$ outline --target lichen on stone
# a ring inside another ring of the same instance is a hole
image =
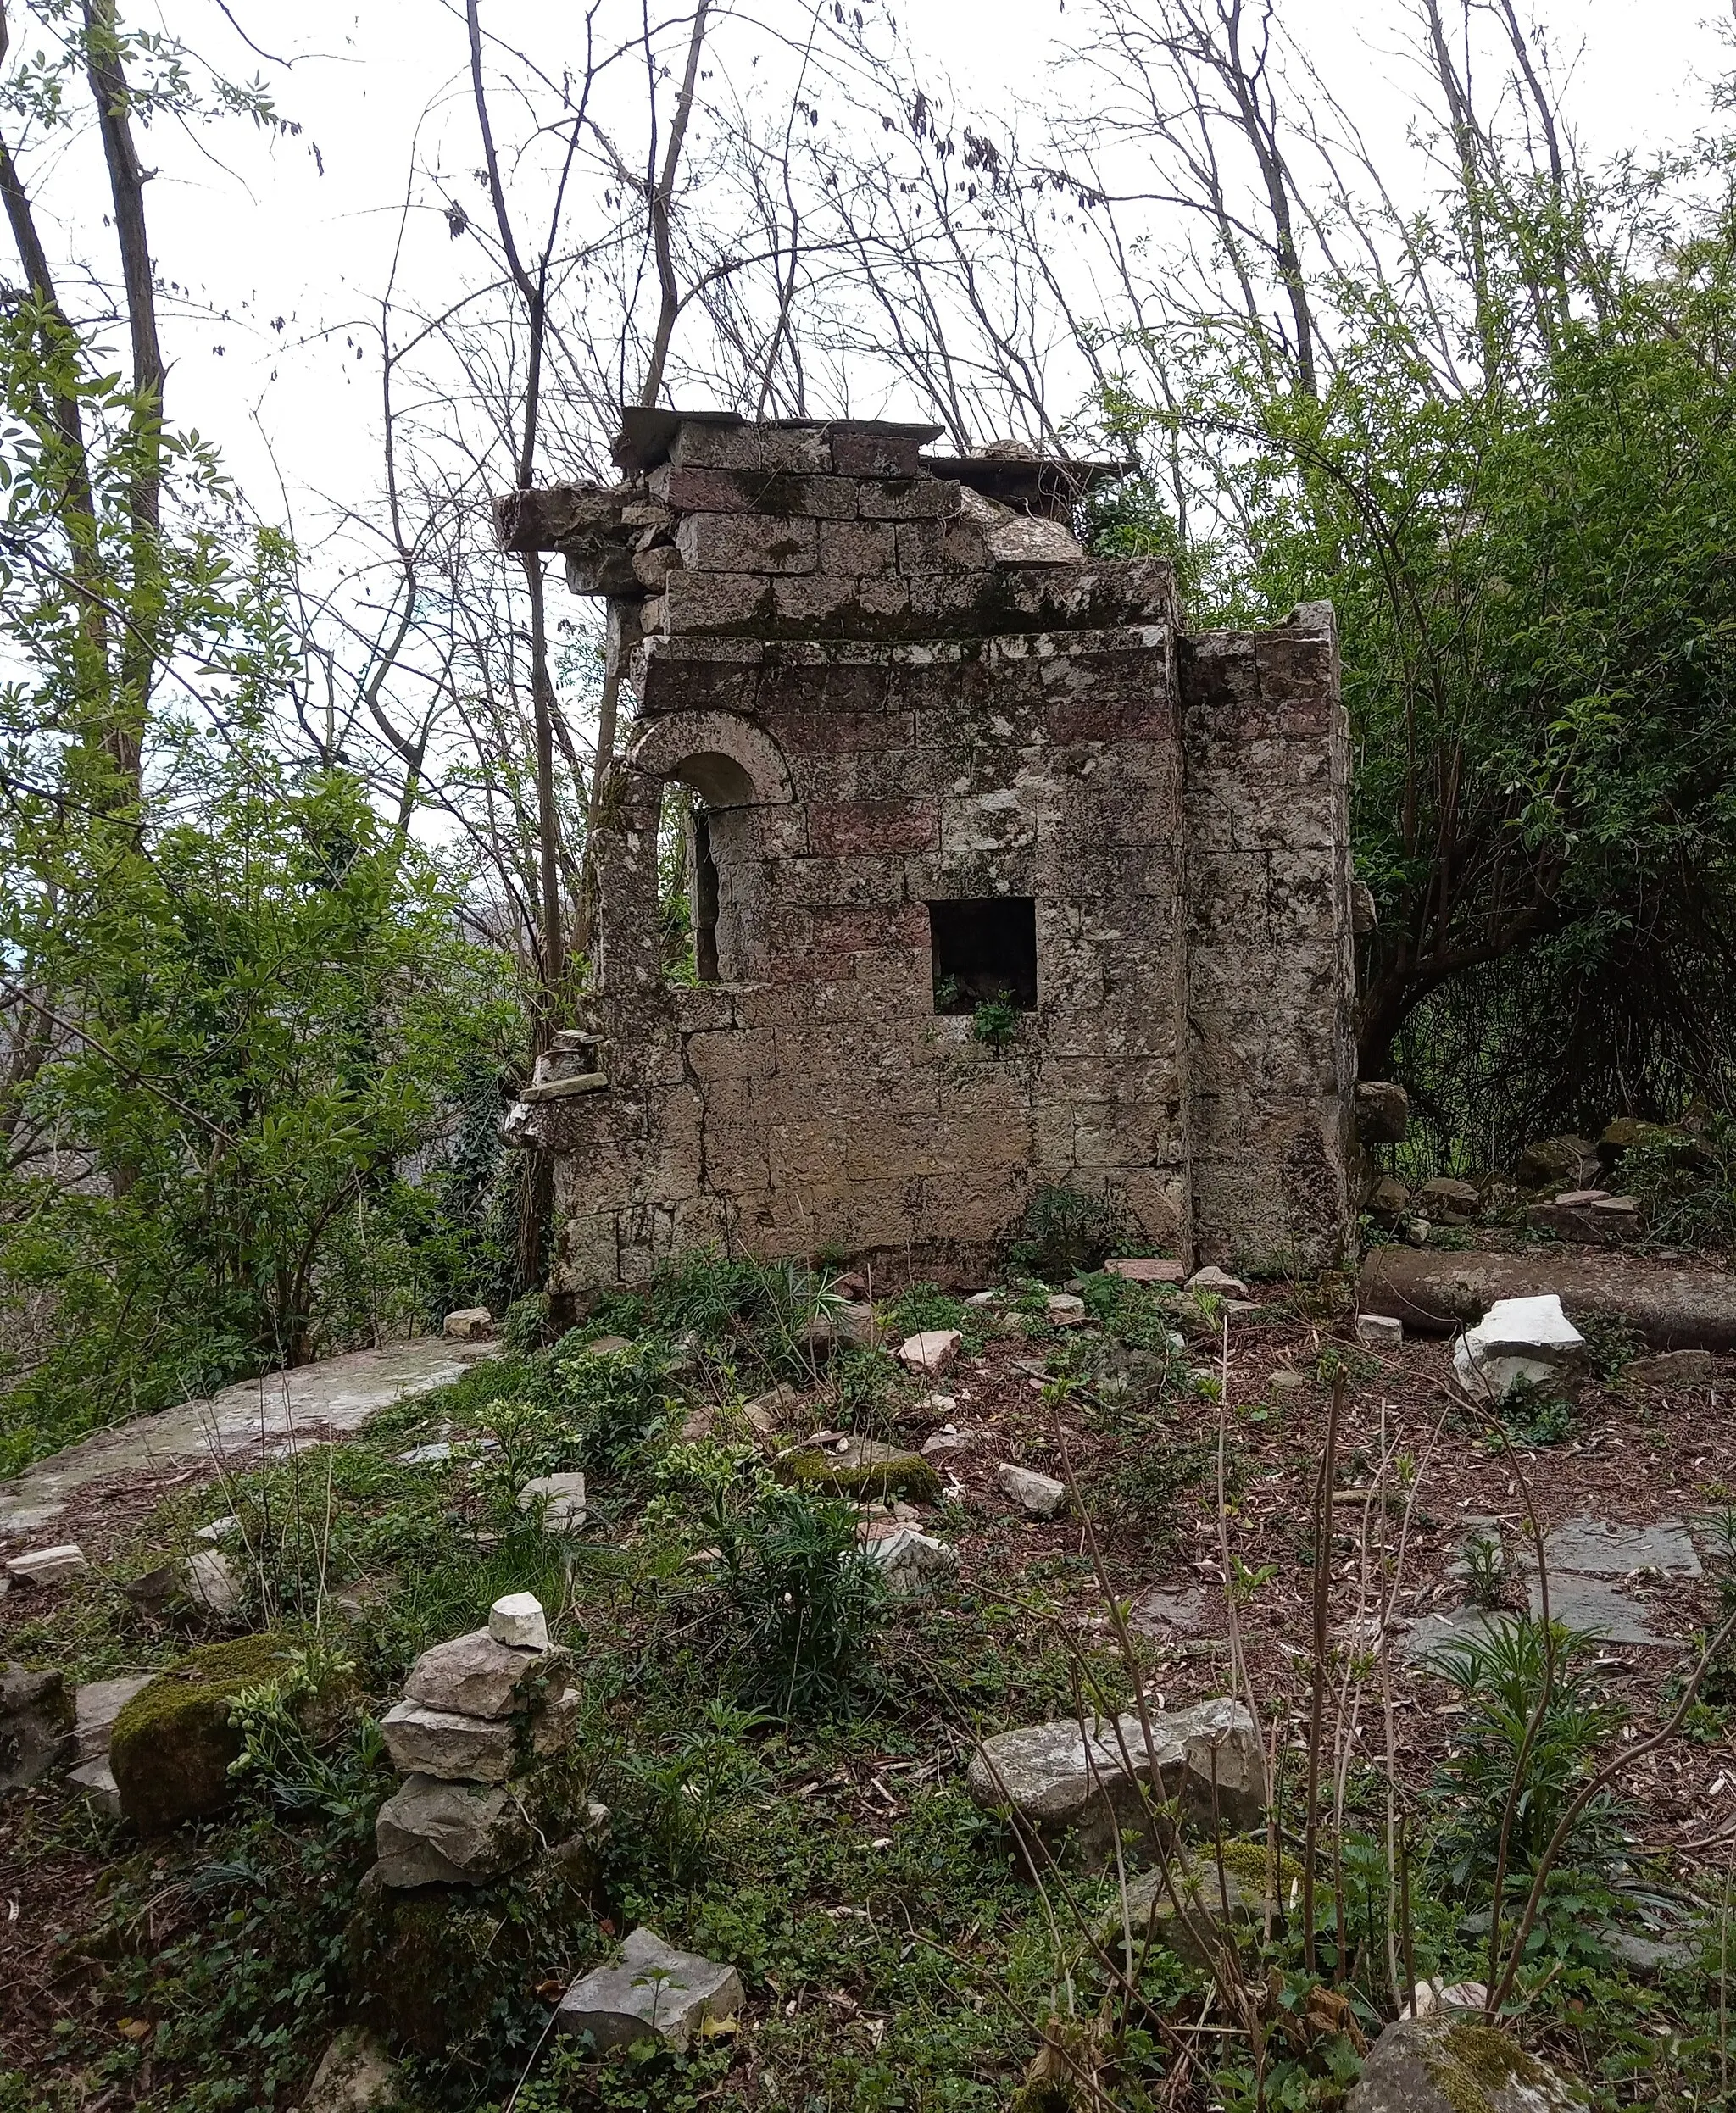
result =
[[[1454,2021],[1442,2030],[1422,2055],[1426,2070],[1455,2113],[1494,2113],[1495,2094],[1511,2083],[1542,2088],[1551,2081],[1544,2066],[1505,2033],[1484,2023],[1468,2019]]]

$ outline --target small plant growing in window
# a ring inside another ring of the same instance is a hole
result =
[[[1009,993],[978,1004],[972,1015],[971,1030],[972,1037],[998,1056],[1015,1040],[1019,1015]]]

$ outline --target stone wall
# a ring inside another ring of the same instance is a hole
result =
[[[711,1242],[782,1257],[840,1251],[893,1270],[970,1273],[988,1267],[1037,1188],[1055,1185],[1111,1196],[1143,1244],[1252,1267],[1330,1259],[1348,1233],[1347,1120],[1353,1078],[1344,742],[1330,609],[1316,606],[1267,634],[1183,636],[1171,568],[1155,560],[1089,564],[1066,525],[1094,466],[921,455],[928,429],[849,424],[780,426],[659,413],[628,414],[620,486],[511,494],[498,509],[509,547],[564,550],[575,587],[609,596],[611,638],[637,702],[628,746],[606,789],[598,848],[600,924],[595,991],[513,1116],[514,1133],[559,1154],[558,1290],[641,1279],[670,1254]],[[658,920],[658,811],[671,779],[695,792],[694,899],[704,910],[697,985],[665,976]],[[1021,1002],[1008,1045],[996,1050],[973,1033],[974,1003],[1004,988]]]

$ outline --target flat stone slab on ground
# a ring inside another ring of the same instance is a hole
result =
[[[122,1816],[120,1795],[106,1751],[69,1770],[67,1780],[82,1791],[108,1816],[117,1819]]]
[[[1544,1537],[1544,1559],[1552,1576],[1558,1571],[1572,1571],[1596,1576],[1626,1576],[1644,1570],[1656,1570],[1669,1575],[1698,1580],[1703,1568],[1685,1523],[1678,1518],[1666,1518],[1649,1526],[1620,1525],[1586,1515],[1567,1520]]]
[[[0,1534],[28,1534],[63,1516],[79,1490],[97,1481],[140,1469],[159,1469],[242,1453],[261,1440],[275,1449],[359,1429],[376,1414],[403,1399],[452,1383],[481,1358],[498,1354],[498,1343],[456,1344],[428,1336],[275,1373],[103,1432],[32,1466],[21,1476],[0,1487]]]
[[[1194,1586],[1172,1588],[1162,1588],[1151,1591],[1135,1607],[1130,1617],[1130,1626],[1138,1632],[1165,1641],[1176,1636],[1193,1636],[1200,1633],[1207,1626],[1207,1608],[1205,1593]]]
[[[150,1684],[154,1675],[143,1674],[83,1683],[77,1688],[75,1698],[75,1748],[80,1762],[107,1758],[115,1719],[127,1701]]]
[[[557,2029],[573,2035],[589,2033],[598,2053],[649,2038],[681,2053],[705,2023],[723,2021],[737,2015],[743,2000],[743,1987],[736,1968],[671,1948],[648,1927],[640,1927],[628,1935],[619,1964],[594,1970],[573,1983],[554,2016]]]
[[[89,1568],[88,1560],[77,1543],[70,1543],[30,1551],[10,1560],[5,1565],[5,1576],[14,1583],[44,1585],[54,1582]]]
[[[544,1532],[559,1537],[581,1531],[587,1520],[587,1488],[584,1473],[572,1471],[532,1478],[518,1492],[517,1508],[522,1512],[539,1511]]]
[[[1180,1285],[1184,1282],[1188,1273],[1183,1263],[1158,1258],[1111,1259],[1104,1265],[1105,1272],[1134,1283]]]
[[[1373,1314],[1359,1314],[1356,1319],[1355,1332],[1357,1341],[1365,1347],[1377,1349],[1394,1349],[1401,1346],[1403,1339],[1403,1323],[1389,1316]]]

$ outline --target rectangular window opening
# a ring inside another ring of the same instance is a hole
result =
[[[929,902],[934,1008],[939,1014],[967,1015],[986,1002],[1004,998],[1019,1010],[1033,1010],[1037,1004],[1037,962],[1034,898],[997,898]]]

